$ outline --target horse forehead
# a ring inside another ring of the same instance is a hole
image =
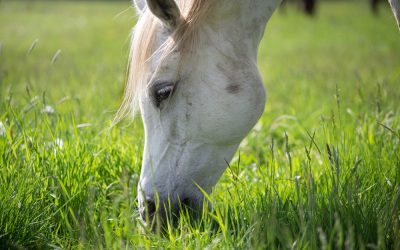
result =
[[[200,31],[201,36],[195,46],[191,48],[189,55],[183,55],[181,50],[176,48],[166,53],[163,47],[171,35],[168,30],[161,26],[157,28],[157,33],[154,47],[155,51],[151,60],[151,72],[157,72],[157,77],[173,80],[183,80],[179,78],[191,79],[195,81],[202,80],[204,75],[216,75],[224,78],[229,81],[229,86],[227,86],[226,91],[233,94],[239,92],[241,88],[239,83],[242,76],[247,74],[249,66],[248,59],[249,58],[245,51],[232,41],[221,42],[222,37],[207,29],[205,33]]]

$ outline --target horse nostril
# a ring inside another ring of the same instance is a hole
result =
[[[196,205],[194,200],[190,198],[186,198],[184,199],[183,199],[180,205],[182,209],[192,212],[197,209]]]
[[[155,201],[150,200],[146,200],[146,212],[148,216],[153,216],[156,211],[156,206],[154,202]]]
[[[184,205],[186,207],[191,207],[193,202],[192,201],[190,198],[185,198],[184,200],[183,198],[182,205]]]

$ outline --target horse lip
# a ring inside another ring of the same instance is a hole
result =
[[[182,199],[177,198],[174,202],[165,200],[160,202],[157,206],[154,204],[150,205],[151,207],[149,208],[149,199],[147,206],[145,203],[146,201],[139,205],[139,211],[142,222],[154,232],[155,232],[159,229],[165,229],[167,225],[166,222],[170,223],[174,226],[176,226],[179,220],[179,217],[183,214],[189,213],[193,219],[199,218],[201,214],[203,206],[202,207],[203,203],[196,198],[187,197]]]

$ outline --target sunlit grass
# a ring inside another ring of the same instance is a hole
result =
[[[182,215],[176,227],[169,226],[164,234],[153,234],[140,222],[136,201],[136,187],[140,171],[143,134],[139,120],[132,124],[126,122],[111,130],[109,126],[122,97],[130,30],[135,21],[134,14],[128,3],[36,2],[4,2],[0,4],[0,153],[0,246],[14,248],[135,248],[267,248],[325,249],[342,248],[400,248],[400,121],[399,117],[400,37],[389,9],[382,8],[379,16],[373,17],[364,3],[328,3],[321,5],[317,17],[310,19],[290,7],[285,14],[277,13],[270,22],[260,50],[259,63],[268,91],[268,98],[264,115],[245,140],[209,199],[214,209],[195,221]]]

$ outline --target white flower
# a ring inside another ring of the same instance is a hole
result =
[[[296,175],[295,177],[294,175],[294,180],[297,181],[301,179],[301,176]]]
[[[0,120],[0,135],[1,137],[6,136],[6,130],[4,125]]]
[[[393,185],[389,178],[388,178],[385,176],[386,181],[389,187],[393,187]]]
[[[54,108],[48,105],[44,105],[46,106],[42,109],[42,113],[48,114],[52,115],[50,114],[54,114],[55,111]]]
[[[61,149],[63,148],[63,140],[59,138],[56,138],[55,143],[54,141],[54,145]]]
[[[320,166],[321,164],[322,166],[323,162],[321,158],[321,155],[318,153],[314,154],[316,155],[316,158]]]
[[[347,108],[346,111],[349,115],[353,116],[353,113],[351,109],[349,108]]]
[[[82,124],[78,124],[77,127],[78,129],[92,126],[92,124],[88,123],[84,123]]]
[[[48,150],[53,150],[54,154],[57,154],[57,151],[61,149],[62,149],[64,144],[62,139],[58,138],[56,138],[54,142],[50,141],[51,142],[45,142],[44,145],[45,149]]]

